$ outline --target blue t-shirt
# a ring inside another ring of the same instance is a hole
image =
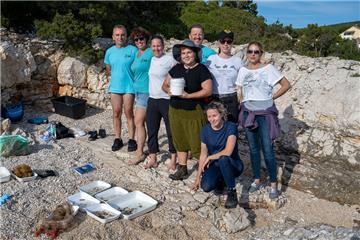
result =
[[[236,124],[232,122],[226,121],[221,129],[217,130],[215,130],[211,127],[210,123],[206,124],[202,129],[200,135],[201,142],[205,144],[207,147],[209,156],[217,153],[225,149],[228,137],[232,135],[236,137],[238,136],[238,131],[237,126]],[[241,165],[241,162],[240,157],[238,153],[238,143],[236,142],[234,149],[230,157],[235,160],[239,160],[234,162],[240,162]]]
[[[111,77],[109,87],[109,93],[118,93],[122,94],[127,93],[134,93],[133,82],[133,75],[130,68],[136,56],[137,48],[132,45],[129,45],[125,47],[119,48],[114,45],[106,51],[104,62],[105,64],[110,65],[111,69]]]
[[[153,54],[150,48],[147,48],[144,52],[140,57],[135,57],[134,61],[131,66],[131,70],[134,76],[134,82],[133,86],[136,93],[149,93],[149,76],[148,74],[152,56],[153,58]]]
[[[204,64],[206,63],[209,56],[216,54],[216,52],[212,49],[206,46],[202,45],[199,47],[201,47],[202,55],[201,63]]]

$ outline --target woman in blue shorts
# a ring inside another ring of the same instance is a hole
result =
[[[153,53],[152,52],[148,45],[150,38],[150,33],[145,29],[141,27],[137,27],[131,32],[130,37],[134,43],[138,50],[134,61],[131,66],[131,70],[133,74],[134,78],[135,104],[135,115],[136,137],[137,143],[138,145],[135,158],[129,161],[129,164],[132,165],[137,164],[145,159],[145,156],[143,150],[145,142],[146,136],[145,121],[147,104],[149,96],[149,76],[148,74]]]
[[[109,92],[111,95],[111,101],[113,112],[113,123],[115,135],[115,139],[112,147],[112,151],[120,150],[124,144],[121,138],[121,122],[122,108],[124,104],[124,110],[127,121],[129,138],[128,147],[128,151],[136,151],[136,143],[134,139],[135,127],[134,123],[133,108],[134,100],[133,77],[130,67],[134,60],[136,55],[137,49],[131,45],[127,45],[127,33],[125,27],[121,25],[116,25],[113,29],[113,33],[112,37],[115,43],[115,45],[109,48],[106,52],[104,62],[106,65],[106,70],[109,83]]]

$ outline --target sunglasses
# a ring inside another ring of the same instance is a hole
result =
[[[252,54],[259,55],[260,53],[260,51],[258,50],[249,50],[248,49],[247,54]]]
[[[231,39],[221,39],[218,41],[222,44],[226,44],[224,43],[231,44],[233,43],[233,40]]]
[[[145,39],[145,37],[140,37],[138,38],[134,38],[134,42],[140,41],[144,41]]]

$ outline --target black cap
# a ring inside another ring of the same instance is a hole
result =
[[[225,39],[227,38],[233,40],[234,38],[234,33],[231,31],[227,29],[226,29],[222,31],[218,34],[218,38],[219,40],[221,39]]]

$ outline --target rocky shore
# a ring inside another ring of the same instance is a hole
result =
[[[289,80],[292,86],[288,93],[276,100],[282,132],[281,136],[275,143],[276,155],[282,194],[276,202],[266,198],[266,187],[252,196],[246,193],[251,180],[249,153],[244,133],[240,131],[239,144],[239,153],[246,166],[244,174],[237,179],[237,191],[241,203],[235,210],[227,210],[222,207],[225,197],[202,192],[190,193],[189,188],[195,176],[196,160],[191,160],[189,166],[190,174],[188,179],[176,182],[169,179],[165,164],[168,160],[166,136],[162,125],[160,137],[161,144],[160,163],[158,169],[144,170],[143,165],[128,166],[127,162],[134,156],[126,151],[126,147],[115,153],[110,150],[113,139],[112,119],[105,75],[105,67],[102,60],[93,65],[66,55],[62,48],[62,42],[57,40],[47,41],[0,29],[1,89],[1,102],[6,105],[21,99],[25,107],[25,115],[22,122],[11,126],[19,132],[24,131],[31,141],[31,154],[25,156],[1,158],[1,164],[9,169],[24,162],[35,169],[51,169],[58,172],[59,176],[23,183],[14,180],[0,185],[1,194],[6,193],[12,195],[12,200],[0,206],[0,239],[34,239],[33,232],[40,220],[69,196],[77,192],[80,186],[95,180],[102,180],[131,191],[141,190],[160,202],[155,210],[132,221],[119,220],[103,225],[82,213],[78,214],[72,228],[60,235],[59,239],[256,239],[342,239],[355,240],[360,239],[359,227],[360,223],[360,94],[360,62],[340,59],[336,57],[312,58],[298,55],[290,51],[279,53],[265,53],[264,63],[273,63]],[[68,138],[46,144],[38,138],[47,125],[32,125],[25,122],[35,116],[46,116],[51,121],[59,121],[68,127],[76,127],[87,131],[105,128],[108,134],[106,138],[91,142],[86,138]],[[88,110],[83,118],[75,120],[55,114],[50,99],[64,95],[73,96],[87,100]],[[75,174],[72,169],[92,161],[97,170],[82,176]],[[112,43],[107,39],[98,39],[93,46],[104,50]],[[234,54],[244,59],[245,45],[234,46]],[[166,43],[166,52],[170,53],[172,46],[181,40],[169,39]],[[217,42],[205,44],[216,50]],[[126,137],[126,127],[122,132]]]
[[[191,176],[183,181],[171,181],[168,177],[168,172],[165,165],[168,160],[167,145],[164,128],[162,125],[160,137],[162,151],[159,157],[160,163],[157,169],[145,170],[142,163],[137,166],[128,166],[127,162],[132,156],[124,148],[118,152],[111,152],[110,148],[113,138],[111,122],[111,111],[89,108],[85,117],[79,120],[75,120],[55,114],[31,108],[26,110],[24,120],[36,116],[47,116],[50,121],[59,121],[68,127],[76,127],[89,131],[100,127],[105,128],[108,133],[107,138],[88,141],[87,137],[62,139],[50,144],[39,142],[31,146],[32,154],[25,156],[3,158],[1,163],[9,169],[20,163],[30,164],[34,169],[52,169],[58,172],[59,176],[23,183],[18,182],[13,179],[9,182],[1,184],[1,193],[6,192],[13,196],[12,200],[0,207],[1,222],[0,239],[34,239],[33,231],[41,219],[69,196],[78,191],[80,186],[95,180],[102,180],[131,191],[140,190],[156,199],[159,203],[155,210],[131,221],[121,219],[104,225],[80,212],[77,216],[72,228],[60,235],[58,239],[200,239],[348,239],[354,240],[360,238],[359,223],[359,205],[343,205],[318,198],[311,194],[298,191],[289,187],[281,194],[288,201],[280,208],[271,210],[262,208],[256,209],[245,209],[240,206],[233,210],[227,210],[222,207],[226,196],[218,196],[200,191],[193,193],[189,188],[195,176],[195,160],[190,161]],[[237,179],[238,196],[243,202],[252,197],[247,195],[247,188],[250,184],[248,156],[242,154],[243,159],[247,167],[246,173]],[[31,134],[37,139],[39,131],[45,128],[45,124],[40,126],[23,123],[12,125],[12,128],[20,128]],[[73,172],[72,168],[82,165],[90,161],[96,166],[97,170],[81,176]],[[126,135],[126,128],[122,131]]]

